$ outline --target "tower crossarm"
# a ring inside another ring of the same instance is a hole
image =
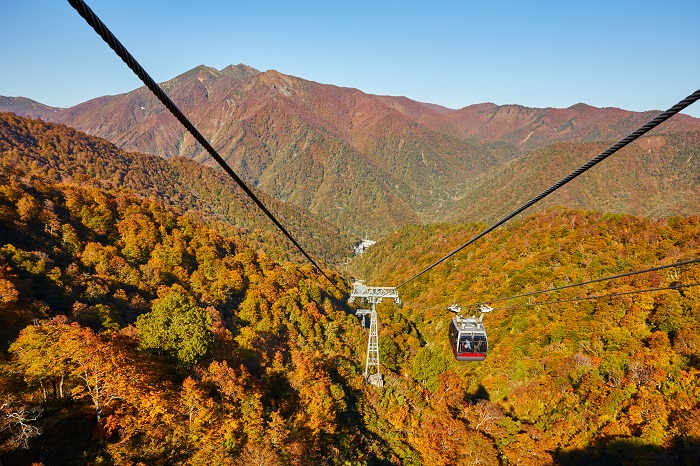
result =
[[[370,302],[379,303],[383,298],[393,299],[398,303],[400,303],[397,289],[394,287],[374,287],[366,286],[363,282],[359,281],[354,283],[352,291],[350,295],[350,299],[359,298],[367,299]]]

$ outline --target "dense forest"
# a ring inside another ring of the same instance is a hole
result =
[[[592,457],[602,464],[696,464],[700,454],[700,386],[698,382],[700,291],[696,288],[515,311],[498,309],[487,317],[492,350],[483,364],[459,364],[452,360],[445,336],[448,318],[440,306],[453,300],[469,302],[690,257],[699,250],[700,222],[697,218],[676,218],[656,221],[588,212],[554,210],[525,219],[406,287],[403,307],[380,305],[380,342],[386,380],[384,390],[367,385],[361,375],[367,335],[345,304],[346,287],[335,277],[343,296],[308,267],[276,262],[247,245],[245,235],[226,237],[153,201],[5,171],[0,177],[0,271],[2,335],[2,457],[4,464],[213,464],[589,464]],[[359,264],[369,278],[391,284],[450,248],[479,227],[442,225],[403,230],[369,251]],[[700,269],[691,267],[597,285],[595,292],[699,282]],[[372,275],[370,264],[388,264]]]
[[[271,231],[262,224],[245,225],[249,209],[233,194],[213,212],[197,196],[220,192],[216,174],[183,160],[171,161],[125,153],[102,141],[61,126],[3,115],[0,136],[0,457],[3,465],[54,464],[468,465],[517,464],[696,465],[700,460],[700,286],[564,303],[550,301],[700,283],[700,265],[663,270],[501,303],[485,318],[491,350],[483,363],[457,363],[447,341],[448,305],[457,302],[467,310],[479,302],[699,257],[700,219],[696,216],[658,219],[558,208],[530,215],[500,229],[400,289],[401,305],[385,302],[378,307],[383,389],[367,384],[362,376],[368,333],[348,303],[349,281],[328,269],[333,285],[306,264],[296,262],[277,247],[263,248]],[[383,239],[348,264],[348,272],[372,285],[396,285],[454,249],[483,228],[480,224],[436,224],[406,227]],[[300,216],[297,225],[311,228],[317,220]],[[184,187],[207,179],[193,194]],[[318,240],[331,245],[332,228]],[[122,161],[130,169],[114,172]],[[179,179],[178,169],[192,174]]]
[[[268,457],[295,463],[319,457],[330,446],[347,444],[358,435],[346,410],[349,380],[355,379],[352,355],[362,344],[362,333],[354,318],[338,308],[337,297],[323,290],[309,267],[278,263],[248,247],[242,237],[226,237],[132,194],[109,195],[95,188],[55,184],[35,178],[28,180],[3,172],[0,182],[0,285],[2,289],[2,349],[6,351],[2,371],[2,451],[5,464],[20,464],[46,457],[46,464],[143,462],[147,464],[211,464],[212,457],[237,463]]]
[[[453,301],[469,307],[477,303],[699,257],[700,245],[700,218],[641,219],[637,217],[576,210],[553,209],[522,220],[498,231],[400,289],[405,305],[399,312],[382,314],[386,365],[412,369],[412,376],[436,396],[450,374],[467,395],[466,402],[461,397],[445,420],[460,420],[489,438],[504,464],[696,464],[700,459],[700,286],[566,303],[536,305],[544,302],[700,283],[700,265],[664,270],[526,298],[494,304],[495,310],[485,318],[491,350],[483,364],[453,362],[446,335],[449,318],[444,309]],[[369,277],[369,282],[398,284],[451,251],[483,229],[483,225],[461,226],[443,224],[404,229],[366,252],[354,271],[357,276]],[[396,343],[403,331],[390,332],[397,314],[411,323],[426,344],[415,355],[402,353]],[[481,464],[463,457],[446,455],[432,464]]]
[[[156,156],[125,152],[104,139],[87,135],[64,125],[49,123],[36,119],[23,118],[10,113],[0,113],[0,170],[13,169],[29,175],[45,176],[55,181],[88,185],[111,191],[126,189],[142,197],[153,198],[164,204],[196,216],[222,233],[237,231],[245,233],[248,243],[264,250],[275,259],[300,261],[304,258],[294,248],[290,249],[288,240],[272,226],[271,222],[244,192],[222,172],[184,158],[164,159]],[[329,264],[340,263],[350,252],[355,239],[345,232],[308,212],[289,203],[281,202],[253,188],[263,202],[305,248],[313,251],[316,258]]]
[[[696,155],[700,150],[700,131],[645,137],[623,149],[594,169],[585,173],[562,189],[537,204],[537,208],[542,210],[556,206],[593,209],[605,212],[650,216],[693,215],[700,212],[700,179],[697,175],[700,171],[700,160]],[[543,189],[570,173],[574,167],[580,166],[611,145],[612,142],[565,143],[561,142],[538,148],[478,179],[468,185],[462,198],[449,208],[442,220],[454,223],[478,220],[494,222],[509,213],[514,207],[524,203],[534,195],[536,187]]]

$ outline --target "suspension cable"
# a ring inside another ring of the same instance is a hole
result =
[[[484,301],[483,303],[487,304],[515,299],[545,293],[562,290],[567,288],[576,287],[609,280],[631,276],[639,274],[652,272],[669,268],[673,268],[696,263],[700,263],[700,258],[694,259],[656,267],[642,270],[629,272],[621,274],[566,285],[517,295],[489,300]]]
[[[550,301],[546,301],[537,303],[530,303],[518,305],[499,307],[494,308],[494,310],[505,310],[518,309],[528,307],[534,307],[543,305],[575,302],[585,300],[594,300],[609,297],[614,297],[635,294],[668,290],[675,290],[697,286],[700,286],[700,283],[690,283],[692,284],[676,285],[665,287],[654,288],[614,293],[584,297]]]
[[[306,258],[328,281],[332,286],[340,291],[316,262],[284,227],[245,183],[228,165],[218,153],[182,112],[160,87],[83,0],[67,0],[70,4],[86,21],[107,44],[141,80],[146,86],[165,106],[187,130],[207,151],[222,168],[243,190],[278,228]]]
[[[700,99],[700,88],[693,93],[653,119],[641,127],[584,164],[565,177],[512,212],[456,249],[395,287],[398,289],[422,275],[446,260],[487,234],[530,207],[608,157],[643,135],[690,105]]]
[[[696,263],[700,263],[700,258],[694,259],[656,267],[642,270],[629,272],[617,275],[609,276],[587,281],[570,284],[559,287],[536,291],[507,297],[481,301],[474,304],[464,306],[468,308],[482,304],[488,304],[525,297],[551,292],[574,287],[582,286],[594,283],[606,281],[660,270],[679,267]],[[425,309],[423,311],[431,311],[445,308],[445,306],[437,306]],[[507,307],[500,307],[496,309],[510,309]]]

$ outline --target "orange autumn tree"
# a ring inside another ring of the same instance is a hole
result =
[[[492,440],[482,433],[478,431],[470,429],[462,414],[465,407],[465,392],[459,377],[454,371],[446,371],[437,376],[437,386],[429,399],[430,407],[422,412],[420,416],[420,422],[413,430],[409,439],[421,455],[423,464],[437,466],[444,466],[456,464],[465,465],[498,464],[497,453]]]
[[[60,318],[24,328],[14,343],[10,346],[10,351],[16,355],[18,365],[28,379],[40,382],[48,377],[69,379],[71,396],[77,399],[86,398],[90,400],[98,421],[102,419],[103,411],[112,404],[122,401],[134,401],[137,386],[141,377],[130,363],[130,359],[123,349],[111,341],[76,323],[70,324]]]

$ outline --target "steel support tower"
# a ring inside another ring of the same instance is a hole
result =
[[[363,323],[365,314],[370,314],[370,329],[367,348],[366,362],[364,376],[367,382],[379,387],[383,387],[383,378],[380,367],[378,332],[378,321],[376,311],[376,305],[381,302],[383,298],[392,298],[398,305],[400,302],[397,289],[393,287],[367,287],[362,281],[358,281],[353,284],[353,290],[350,296],[349,302],[353,302],[357,297],[372,304],[371,310],[359,309],[356,314],[363,317]]]

